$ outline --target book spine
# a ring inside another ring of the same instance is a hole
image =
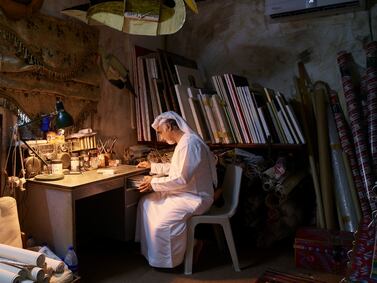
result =
[[[258,134],[255,122],[253,118],[251,101],[246,96],[245,92],[244,87],[237,87],[237,90],[242,101],[241,105],[242,107],[242,111],[244,112],[244,116],[246,120],[246,126],[247,126],[252,137],[252,143],[260,143],[260,138]]]
[[[250,91],[249,87],[245,87],[245,92],[246,92],[251,104],[251,109],[253,117],[254,122],[256,126],[260,139],[260,143],[266,143],[266,135],[263,129],[263,127],[261,123],[258,111],[257,103],[254,96],[253,92]]]
[[[235,115],[231,101],[227,93],[227,89],[225,85],[225,79],[221,76],[216,76],[218,83],[219,89],[220,91],[218,92],[225,104],[224,108],[225,108],[227,115],[228,113],[229,124],[232,130],[235,142],[242,143],[244,143],[243,142],[239,128],[237,121],[235,118]]]
[[[249,143],[251,142],[250,135],[247,130],[245,124],[245,122],[241,108],[235,92],[235,85],[233,80],[230,74],[225,74],[224,77],[226,81],[228,90],[229,90],[230,98],[235,109],[235,111],[234,112],[239,122],[240,128],[242,134],[242,138],[244,143]]]
[[[290,132],[296,144],[300,144],[300,140],[296,131],[294,128],[294,127],[288,113],[287,112],[287,108],[286,110],[285,104],[282,99],[282,96],[278,91],[275,96],[276,99],[279,104],[281,110],[283,114],[285,121],[288,126]]]
[[[234,142],[230,129],[230,127],[223,108],[221,98],[216,94],[215,94],[211,96],[213,106],[215,117],[219,122],[219,128],[221,129],[220,133],[220,137],[221,137],[224,143],[228,144]]]
[[[282,126],[279,120],[278,114],[274,104],[272,100],[268,90],[265,87],[264,89],[264,93],[266,98],[269,111],[274,124],[276,130],[278,134],[280,142],[283,143],[287,143],[287,139],[284,132],[282,128]]]
[[[199,92],[197,95],[197,98],[199,102],[204,119],[205,123],[206,128],[207,127],[211,142],[212,144],[216,143],[215,138],[213,132],[214,132],[211,126],[207,112],[205,108],[203,99],[201,94]]]
[[[215,143],[220,143],[222,142],[222,138],[221,140],[220,137],[218,126],[215,119],[214,119],[212,103],[212,100],[211,100],[209,95],[204,94],[200,94],[208,119],[213,136],[215,141]]]

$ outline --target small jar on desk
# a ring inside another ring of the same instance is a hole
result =
[[[77,153],[72,153],[70,164],[71,169],[70,167],[71,172],[79,172],[80,170],[80,164],[79,157]]]
[[[60,160],[52,160],[51,163],[51,173],[54,174],[63,174],[63,168],[62,161]]]

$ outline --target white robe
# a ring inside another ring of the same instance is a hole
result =
[[[163,268],[172,268],[182,263],[186,249],[187,229],[187,220],[193,215],[200,215],[207,211],[210,207],[213,201],[213,181],[211,162],[215,162],[212,154],[207,147],[199,137],[193,134],[184,134],[181,138],[176,147],[173,154],[169,171],[167,177],[153,178],[151,182],[152,187],[155,192],[146,195],[139,200],[135,239],[141,243],[141,252],[147,259],[151,266]]]

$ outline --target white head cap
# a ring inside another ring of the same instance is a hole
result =
[[[177,124],[181,131],[185,132],[183,133],[195,134],[195,132],[194,132],[183,118],[175,112],[171,111],[166,111],[168,112],[165,112],[156,117],[152,125],[152,126],[155,130],[166,121],[166,120],[171,119],[175,120]]]
[[[156,117],[151,127],[155,129],[155,130],[166,121],[166,120],[171,119],[175,120],[177,124],[181,131],[182,131],[186,134],[193,134],[197,136],[199,140],[203,143],[207,151],[208,155],[209,163],[210,163],[212,179],[214,186],[217,186],[217,178],[216,163],[216,159],[214,155],[210,150],[206,143],[194,132],[183,118],[175,112],[171,111],[168,111],[163,113]]]

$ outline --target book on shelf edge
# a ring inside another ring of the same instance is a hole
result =
[[[274,125],[279,137],[280,142],[283,143],[288,143],[288,142],[279,119],[277,109],[276,111],[275,105],[272,100],[272,98],[270,92],[271,90],[266,89],[268,88],[264,88],[264,93],[270,114],[272,118]]]
[[[209,127],[212,132],[212,133],[215,143],[221,143],[222,141],[219,134],[220,130],[219,130],[217,122],[214,116],[211,95],[202,92],[198,95],[201,100],[203,104],[204,110],[206,113],[208,119],[209,125]]]
[[[232,143],[234,143],[234,139],[229,126],[227,117],[226,116],[224,107],[222,104],[221,99],[217,93],[211,96],[212,103],[213,107],[213,111],[215,118],[218,122],[220,130],[220,138],[221,136],[223,142],[227,144]]]
[[[231,103],[232,108],[236,122],[239,127],[239,129],[243,143],[251,143],[251,141],[250,134],[246,128],[245,124],[245,120],[242,113],[239,101],[238,100],[235,87],[236,87],[233,78],[231,74],[224,74],[223,76],[224,78],[225,84],[225,89],[227,90],[227,94]],[[243,84],[237,84],[240,86]]]
[[[205,142],[211,142],[209,131],[207,127],[205,118],[199,100],[197,96],[198,92],[198,89],[192,88],[188,88],[189,98],[189,102],[193,115],[198,133],[202,138]]]
[[[292,107],[288,102],[282,94],[281,96],[282,102],[286,109],[289,117],[295,129],[301,143],[303,144],[305,143],[305,139],[299,123],[294,111]]]
[[[241,107],[241,110],[245,119],[245,120],[246,127],[250,134],[251,138],[251,143],[260,143],[260,139],[257,130],[254,118],[253,118],[251,102],[246,95],[244,87],[236,87],[236,89],[240,103]]]
[[[225,113],[227,116],[228,122],[234,138],[234,142],[239,143],[243,143],[242,139],[240,134],[239,127],[235,118],[231,103],[230,104],[229,98],[227,94],[226,88],[224,84],[224,80],[222,76],[213,76],[212,78],[217,92],[223,102]]]
[[[204,83],[200,73],[198,69],[191,68],[183,66],[178,65],[174,65],[178,81],[180,85],[183,85],[191,87],[200,88],[204,88]]]
[[[193,130],[198,133],[198,132],[193,115],[193,111],[191,109],[189,101],[188,86],[180,85],[175,85],[178,101],[180,108],[182,116],[186,121],[191,128]]]
[[[282,112],[287,125],[294,140],[294,143],[298,144],[301,143],[299,138],[298,134],[295,129],[293,123],[290,118],[286,106],[285,108],[285,104],[282,99],[283,96],[282,95],[280,92],[276,92],[275,95],[275,97],[279,105]]]

